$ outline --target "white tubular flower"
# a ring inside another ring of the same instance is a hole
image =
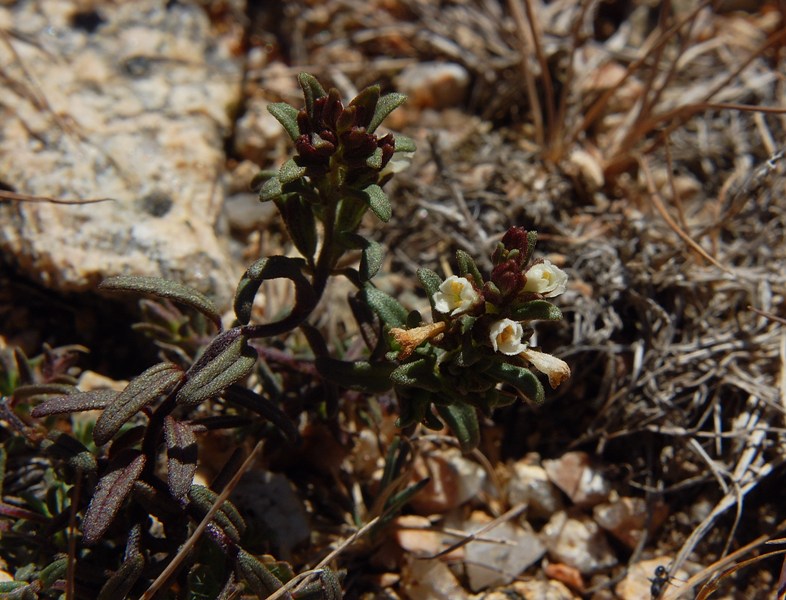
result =
[[[547,375],[551,388],[555,389],[565,380],[570,377],[570,369],[566,362],[549,354],[533,350],[525,349],[520,355],[529,362],[533,367],[539,371]]]
[[[542,262],[534,265],[525,273],[527,279],[524,288],[525,291],[539,293],[546,297],[555,297],[565,292],[568,278],[567,274],[548,260]]]
[[[434,305],[437,311],[444,314],[449,314],[453,316],[466,312],[475,304],[479,301],[480,297],[467,278],[455,276],[450,276],[441,284],[438,291],[434,293],[433,298]]]
[[[494,350],[502,353],[506,355],[516,355],[522,353],[527,349],[527,345],[521,341],[524,332],[521,324],[508,318],[506,318],[494,323],[490,329],[490,340]]]

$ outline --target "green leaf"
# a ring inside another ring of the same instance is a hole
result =
[[[444,404],[437,404],[436,408],[441,417],[443,418],[459,442],[462,452],[467,453],[474,449],[478,446],[480,439],[480,435],[478,419],[476,409],[471,405],[461,402],[456,403]]]
[[[219,395],[224,389],[246,378],[252,371],[257,359],[257,352],[249,346],[245,337],[241,335],[232,340],[217,354],[206,361],[197,361],[186,374],[186,381],[177,393],[176,403],[191,406],[195,406],[208,399]]]
[[[377,242],[353,232],[347,232],[342,234],[341,239],[349,248],[358,248],[362,250],[359,270],[361,282],[366,282],[373,278],[378,272],[384,258],[384,252],[382,246]]]
[[[311,263],[317,246],[317,239],[316,222],[312,206],[309,202],[298,195],[293,194],[276,203],[278,207],[290,237],[298,250]]]
[[[278,178],[282,186],[295,181],[305,175],[307,171],[306,167],[299,166],[293,159],[288,159],[281,167],[279,171]]]
[[[160,363],[148,369],[132,380],[126,387],[107,407],[97,421],[93,431],[93,437],[96,444],[100,446],[110,441],[126,422],[145,406],[163,394],[168,392],[184,379],[184,373],[180,367],[172,363]]]
[[[392,388],[390,376],[397,364],[391,362],[371,363],[364,361],[343,361],[325,356],[316,358],[315,364],[318,371],[327,380],[346,388],[376,393],[382,393]]]
[[[414,141],[409,137],[399,134],[395,134],[394,139],[394,144],[395,152],[416,152],[416,145]]]
[[[268,111],[279,121],[286,131],[293,142],[299,137],[300,133],[297,121],[298,110],[286,103],[282,102],[280,103],[272,103],[267,106]]]
[[[432,270],[425,268],[420,268],[417,272],[417,276],[428,297],[432,310],[435,311],[434,300],[434,296],[439,290],[440,285],[443,283],[442,279]]]
[[[263,600],[273,593],[283,585],[281,581],[277,578],[259,561],[254,557],[243,550],[240,550],[236,558],[238,570],[242,578],[248,585],[251,591],[261,600]]]
[[[378,185],[372,184],[363,190],[367,196],[367,202],[370,208],[381,221],[388,222],[392,215],[392,210],[390,201],[387,195]]]
[[[111,461],[107,471],[99,481],[96,487],[87,509],[82,523],[83,541],[86,545],[94,544],[102,537],[116,516],[126,498],[144,469],[146,458],[141,452],[134,450],[123,450]]]
[[[539,404],[543,403],[545,396],[545,392],[543,387],[539,380],[530,370],[526,368],[505,363],[497,363],[489,367],[487,374],[493,377],[498,381],[510,384],[518,390],[531,401]]]
[[[40,571],[39,578],[44,589],[49,589],[59,579],[65,579],[67,570],[68,560],[65,556],[55,560]]]
[[[376,115],[376,110],[380,97],[380,89],[379,85],[374,85],[366,88],[359,93],[348,105],[357,107],[357,115],[356,126],[367,128],[368,133],[373,133],[373,130],[368,129],[370,123]]]
[[[259,191],[259,195],[260,201],[264,202],[276,199],[276,198],[280,197],[283,192],[281,181],[279,179],[277,175],[264,182]]]
[[[516,321],[549,320],[554,321],[562,319],[562,313],[560,309],[548,301],[542,300],[533,300],[515,308],[512,312],[510,318]]]
[[[205,296],[196,290],[183,284],[157,277],[127,276],[114,276],[104,280],[98,287],[104,291],[125,293],[129,292],[147,294],[171,300],[193,308],[206,316],[221,330],[221,315],[213,303]]]
[[[381,148],[376,148],[372,154],[366,159],[366,165],[370,168],[376,170],[380,170],[382,167],[382,163],[383,153]]]
[[[434,373],[434,364],[432,359],[422,358],[399,366],[391,373],[390,378],[394,384],[404,387],[414,387],[433,392],[437,392],[443,389],[443,383],[439,377]]]
[[[301,72],[297,78],[300,85],[303,91],[306,104],[306,109],[309,116],[313,115],[314,100],[328,95],[317,79],[309,73]]]
[[[306,266],[306,262],[302,259],[280,256],[275,256],[259,259],[248,268],[239,282],[234,301],[234,309],[239,322],[244,325],[250,322],[254,299],[262,283],[267,280],[282,278],[290,279],[295,284],[295,306],[289,316],[268,326],[272,329],[275,324],[283,328],[287,327],[291,329],[295,327],[311,312],[317,301],[316,293],[309,282],[304,276],[302,271]],[[280,333],[289,329],[283,329]]]
[[[537,231],[527,231],[527,247],[525,255],[522,264],[528,264],[534,252],[535,247],[537,242]]]
[[[174,498],[180,499],[185,497],[191,487],[197,467],[197,448],[196,437],[190,425],[174,420],[171,416],[167,415],[164,422],[164,436],[167,452],[167,481],[170,492]]]
[[[405,102],[407,98],[405,95],[398,93],[391,93],[380,97],[376,105],[374,114],[367,128],[367,132],[373,133],[390,113]]]
[[[360,293],[362,298],[366,303],[379,317],[386,326],[391,327],[401,327],[405,324],[408,314],[407,310],[396,300],[384,292],[376,288],[369,284],[366,284]]]
[[[483,279],[477,267],[473,258],[469,254],[462,250],[457,250],[456,254],[459,272],[462,277],[472,277],[476,286],[481,288],[483,285]]]

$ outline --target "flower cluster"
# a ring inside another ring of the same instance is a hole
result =
[[[529,323],[538,320],[560,320],[562,312],[548,300],[566,292],[568,274],[546,259],[532,260],[537,233],[513,226],[503,237],[492,256],[493,271],[485,281],[471,257],[462,251],[458,252],[459,273],[443,280],[432,271],[421,269],[418,275],[430,298],[435,323],[411,327],[395,327],[391,329],[395,352],[391,354],[401,364],[392,375],[404,405],[402,412],[413,403],[418,407],[408,411],[426,422],[430,414],[423,406],[425,395],[411,392],[419,388],[426,391],[443,418],[442,402],[463,403],[486,411],[510,401],[510,394],[503,384],[509,384],[521,395],[538,403],[545,397],[542,386],[528,367],[546,374],[553,389],[570,376],[570,370],[565,361],[531,347],[529,341],[534,331]],[[475,418],[474,413],[464,412],[460,429]]]

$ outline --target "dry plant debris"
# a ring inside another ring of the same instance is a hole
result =
[[[763,543],[783,532],[786,393],[786,139],[783,4],[673,3],[507,0],[290,0],[247,7],[246,126],[253,127],[254,103],[294,100],[294,74],[308,69],[348,94],[378,81],[391,90],[408,85],[419,101],[405,107],[394,126],[419,141],[414,163],[391,191],[395,217],[377,239],[388,248],[385,285],[412,309],[425,305],[414,284],[417,265],[446,272],[456,248],[485,256],[509,225],[535,226],[552,263],[570,265],[571,285],[560,303],[568,322],[536,331],[539,345],[571,363],[572,380],[542,407],[505,407],[484,424],[482,450],[462,458],[445,438],[422,433],[410,441],[413,481],[428,473],[433,480],[385,535],[348,540],[360,525],[380,515],[374,501],[394,429],[386,396],[366,405],[352,392],[340,396],[335,423],[305,423],[304,446],[291,456],[266,450],[265,465],[286,475],[295,485],[312,519],[312,540],[291,557],[297,568],[315,567],[332,548],[341,547],[334,565],[347,569],[347,598],[528,598],[688,598],[731,566],[764,553]],[[724,598],[770,598],[778,586],[779,558],[751,562],[717,580]],[[350,355],[358,350],[350,310],[341,308],[345,290],[331,290],[318,324]],[[528,556],[543,544],[547,556],[512,573],[495,565],[529,534],[537,535]],[[273,139],[269,145],[240,144],[229,167],[247,159],[275,166],[283,147]],[[309,370],[300,348],[270,348],[264,358],[297,374]],[[1,333],[11,345],[6,324],[18,312],[13,294],[0,288]],[[446,69],[412,87],[412,69],[424,63],[451,66]],[[15,493],[36,468],[17,464],[3,493]],[[566,541],[586,552],[573,558],[557,549],[568,522],[578,533]],[[273,229],[238,239],[248,246],[281,243]],[[451,81],[458,92],[446,99],[434,95]],[[477,534],[478,524],[507,515],[494,527]],[[287,292],[273,288],[269,294],[284,306]],[[486,589],[478,577],[497,568]],[[486,565],[477,549],[492,548]],[[611,529],[621,520],[630,535]]]

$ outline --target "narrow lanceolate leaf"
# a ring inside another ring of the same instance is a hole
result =
[[[261,600],[263,600],[280,588],[283,584],[259,561],[254,557],[241,549],[237,556],[237,566],[239,573],[242,578],[248,585],[251,591]],[[292,596],[288,593],[281,598],[291,600]]]
[[[531,401],[540,404],[545,400],[545,392],[542,385],[539,380],[529,369],[505,363],[498,364],[489,367],[488,374],[493,377],[498,381],[510,384],[518,390]]]
[[[267,108],[270,113],[280,122],[293,142],[297,139],[300,134],[297,122],[297,118],[298,110],[286,103],[270,103]]]
[[[273,200],[279,197],[283,192],[282,185],[277,176],[275,175],[264,182],[259,189],[259,197],[260,201],[264,202]]]
[[[373,184],[363,189],[367,197],[367,201],[370,208],[379,219],[385,223],[389,221],[392,215],[392,210],[390,201],[387,195],[380,186]]]
[[[368,284],[366,284],[361,292],[363,298],[368,305],[379,317],[386,326],[391,327],[403,327],[406,322],[408,314],[407,310],[394,298],[382,291]]]
[[[407,153],[416,151],[416,146],[414,140],[406,136],[397,133],[395,136],[394,143],[395,152],[403,152]]]
[[[135,481],[139,478],[145,465],[146,457],[141,452],[134,450],[127,450],[122,452],[112,460],[107,471],[99,481],[89,504],[82,523],[83,539],[84,543],[89,545],[95,543],[101,538],[117,515],[124,501],[132,489]]]
[[[459,272],[461,276],[465,277],[470,276],[474,279],[475,284],[478,286],[483,286],[483,280],[474,260],[469,254],[462,250],[458,250],[456,254],[457,258]]]
[[[141,575],[145,565],[144,556],[137,551],[126,558],[117,571],[109,578],[100,591],[97,600],[120,600],[126,598],[134,585]]]
[[[93,433],[93,438],[97,445],[102,445],[110,441],[123,425],[140,410],[163,394],[170,391],[184,379],[184,373],[180,367],[172,363],[160,363],[150,368],[132,380],[124,390],[106,408],[96,423]]]
[[[170,416],[166,416],[164,424],[164,434],[167,451],[167,476],[168,486],[172,496],[178,499],[185,497],[191,487],[197,466],[197,449],[196,438],[190,425],[175,420]]]
[[[316,78],[308,73],[302,72],[297,75],[298,82],[303,91],[306,104],[306,109],[309,115],[313,115],[313,109],[314,101],[327,95],[327,93]]]
[[[462,451],[466,453],[476,448],[480,440],[480,435],[478,419],[476,409],[471,405],[464,403],[454,403],[452,404],[439,404],[435,405],[438,413],[445,421],[458,440]]]
[[[306,174],[307,169],[298,165],[293,159],[288,159],[281,167],[278,174],[278,178],[281,184],[285,185],[298,179]]]
[[[40,580],[44,589],[49,589],[54,585],[56,581],[65,579],[67,568],[68,559],[65,557],[56,559],[39,572],[38,577]]]
[[[38,405],[31,411],[31,415],[36,418],[59,414],[64,414],[82,411],[104,409],[117,397],[118,392],[114,390],[102,389],[83,392],[79,391],[63,396],[59,396],[47,399]]]
[[[376,102],[374,114],[367,128],[368,133],[373,133],[377,128],[392,111],[406,101],[406,96],[399,93],[391,93],[383,96]]]
[[[562,319],[562,314],[559,308],[547,301],[543,300],[534,300],[525,303],[514,310],[511,315],[512,319],[518,321],[543,320],[558,320]]]
[[[99,285],[99,289],[114,292],[131,292],[151,295],[168,299],[189,306],[202,313],[215,323],[217,327],[221,329],[221,315],[211,300],[193,288],[180,283],[161,278],[136,276],[116,276],[107,278]]]
[[[298,310],[304,310],[316,303],[316,294],[308,281],[303,274],[303,270],[307,265],[303,259],[281,256],[273,256],[260,259],[249,266],[238,284],[234,302],[234,310],[239,322],[244,325],[249,323],[256,294],[264,281],[282,278],[291,280],[295,286],[296,303],[292,315]]]
[[[432,270],[425,268],[421,268],[417,270],[417,276],[426,293],[431,305],[432,310],[435,310],[434,303],[434,296],[439,290],[439,288],[442,283],[442,279]]]
[[[364,247],[362,251],[359,271],[361,276],[361,281],[368,281],[376,275],[381,267],[384,256],[384,252],[380,244],[372,240],[368,240],[368,244]]]
[[[176,397],[176,403],[194,406],[208,399],[219,395],[227,387],[244,379],[250,374],[256,362],[257,354],[255,350],[249,346],[245,337],[240,336],[233,340],[217,355],[207,362],[199,361],[193,365],[186,375],[186,381],[179,391]]]

